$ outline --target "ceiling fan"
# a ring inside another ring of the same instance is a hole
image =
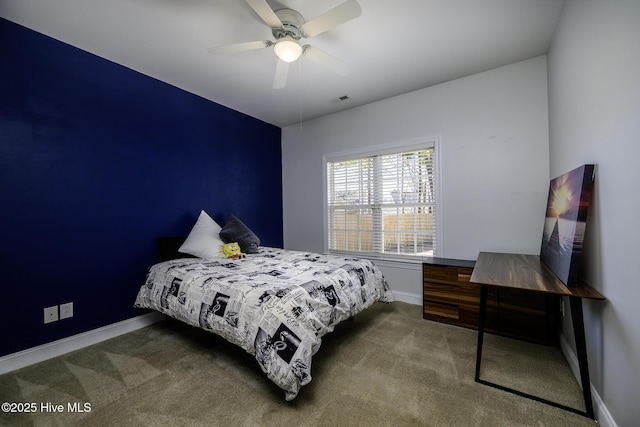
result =
[[[278,90],[285,87],[290,63],[303,56],[340,75],[345,75],[350,71],[350,67],[322,50],[299,42],[303,38],[310,38],[360,16],[362,11],[360,6],[356,0],[349,0],[339,5],[319,16],[307,22],[298,11],[286,8],[273,11],[265,0],[245,0],[248,4],[272,30],[275,41],[263,40],[211,47],[207,49],[211,54],[227,54],[273,47],[275,53],[278,58],[273,87]]]

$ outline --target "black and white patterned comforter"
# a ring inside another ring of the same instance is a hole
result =
[[[153,309],[189,324],[216,333],[254,355],[262,369],[272,381],[285,391],[285,398],[292,401],[297,395],[300,388],[311,381],[311,359],[320,347],[322,336],[333,330],[334,326],[378,301],[391,302],[393,297],[380,270],[369,260],[262,247],[258,254],[250,254],[244,259],[222,259],[208,260],[196,258],[177,259],[156,264],[149,269],[145,283],[140,289],[135,302],[136,307]]]

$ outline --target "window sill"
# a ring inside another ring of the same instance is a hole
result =
[[[400,255],[387,255],[372,253],[365,253],[341,251],[336,251],[330,250],[325,253],[341,256],[368,259],[377,262],[381,262],[393,264],[413,264],[420,265],[427,260],[432,259],[434,256],[406,256],[404,257]]]

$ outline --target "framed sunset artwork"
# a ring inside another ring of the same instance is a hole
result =
[[[566,286],[577,286],[578,269],[579,270],[589,205],[590,203],[596,165],[586,164],[551,180],[545,219],[541,249],[540,258]]]

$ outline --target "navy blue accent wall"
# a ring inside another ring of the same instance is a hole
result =
[[[137,290],[143,282],[147,267],[158,260],[155,237],[188,234],[202,208],[223,226],[229,213],[234,213],[260,237],[263,245],[282,247],[281,129],[275,127],[0,18],[0,293],[0,356],[87,331],[145,313],[132,307]],[[44,325],[43,307],[74,301],[75,317]]]

